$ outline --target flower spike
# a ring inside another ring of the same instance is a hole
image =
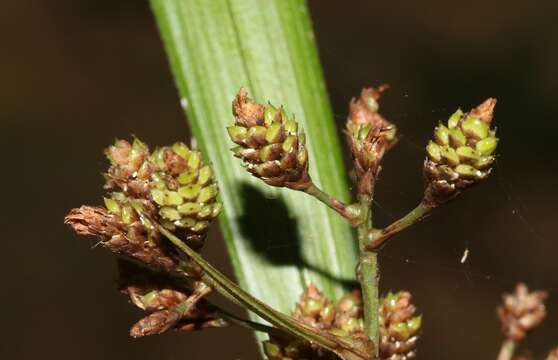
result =
[[[381,169],[380,164],[385,152],[395,145],[396,141],[396,127],[378,113],[379,107],[378,101],[382,92],[389,87],[386,85],[381,85],[378,89],[370,88],[364,88],[360,96],[357,100],[353,99],[350,104],[350,114],[347,121],[345,131],[347,139],[354,161],[357,183],[357,190],[359,194],[372,195],[375,181]]]
[[[497,99],[489,98],[468,113],[458,110],[447,120],[447,126],[439,123],[434,132],[434,140],[429,142],[426,148],[427,156],[424,165],[424,174],[427,184],[425,195],[425,201],[435,206],[450,200],[462,191],[486,178],[491,173],[491,166],[495,159],[494,153],[498,144],[498,140],[495,135],[495,130],[490,127]]]
[[[230,137],[238,146],[232,149],[235,156],[244,160],[247,170],[254,176],[260,178],[270,186],[285,187],[297,190],[304,190],[309,188],[312,184],[308,171],[308,155],[305,143],[305,134],[298,129],[298,124],[292,117],[288,117],[283,108],[276,108],[270,104],[264,105],[255,102],[248,97],[245,89],[241,88],[233,102],[233,113],[235,117],[235,125],[227,128]]]

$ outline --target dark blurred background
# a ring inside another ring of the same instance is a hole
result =
[[[435,124],[461,106],[468,109],[490,95],[499,99],[495,118],[501,140],[498,163],[490,179],[393,242],[382,255],[382,290],[409,288],[426,319],[418,359],[494,359],[501,340],[495,309],[502,291],[511,290],[517,280],[550,291],[549,315],[545,323],[526,341],[524,350],[539,359],[558,339],[558,277],[556,221],[557,182],[556,157],[558,66],[558,9],[555,1],[353,1],[312,1],[310,5],[334,112],[341,128],[349,100],[363,86],[387,82],[393,87],[382,101],[383,113],[400,127],[401,145],[387,157],[378,190],[377,221],[385,224],[406,212],[419,201],[422,189],[421,170],[423,148]],[[116,292],[116,264],[106,251],[89,249],[94,242],[79,238],[61,223],[64,215],[71,208],[83,203],[98,204],[105,162],[101,150],[115,138],[134,133],[153,145],[187,139],[188,131],[147,1],[70,0],[48,1],[19,0],[4,3],[1,18],[0,128],[5,164],[3,171],[4,223],[1,300],[2,316],[0,358],[5,359],[215,359],[257,359],[252,335],[244,330],[228,329],[189,334],[172,334],[131,341],[127,329],[141,315]],[[217,266],[231,272],[217,228],[213,230],[205,252]],[[465,265],[459,262],[466,248],[470,253]]]

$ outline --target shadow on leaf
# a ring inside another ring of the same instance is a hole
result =
[[[242,234],[252,249],[261,257],[274,266],[295,266],[301,269],[307,269],[315,272],[333,281],[340,283],[344,288],[351,289],[357,287],[358,282],[340,278],[337,274],[333,274],[326,269],[319,269],[305,260],[301,251],[301,244],[302,240],[297,230],[297,219],[290,217],[285,203],[279,198],[269,198],[259,189],[249,184],[244,183],[241,188],[243,203],[244,213],[240,220]],[[315,206],[322,206],[317,202]]]

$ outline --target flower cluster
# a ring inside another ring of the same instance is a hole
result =
[[[378,113],[379,107],[378,101],[382,92],[389,86],[383,85],[377,89],[371,88],[364,88],[361,93],[360,98],[351,100],[350,107],[350,111],[345,130],[347,141],[353,157],[357,181],[357,189],[360,194],[365,194],[372,195],[374,183],[380,170],[380,164],[385,152],[395,145],[396,141],[396,127]]]
[[[131,335],[135,337],[160,333],[172,328],[184,330],[223,324],[209,314],[207,306],[201,311],[198,303],[210,289],[199,280],[201,273],[198,267],[183,256],[179,255],[175,249],[159,231],[158,224],[185,240],[192,249],[199,250],[203,246],[209,224],[220,213],[221,205],[216,199],[218,188],[214,181],[211,168],[204,164],[200,153],[181,143],[159,148],[151,153],[145,144],[136,138],[132,143],[124,140],[118,140],[104,151],[111,164],[105,176],[108,194],[104,199],[104,207],[83,206],[71,210],[64,220],[79,234],[99,237],[101,245],[118,255],[135,261],[151,269],[168,273],[179,273],[191,279],[189,294],[182,288],[165,288],[156,284],[126,285],[126,291],[135,305],[151,313],[132,327]]]
[[[231,140],[239,146],[232,149],[235,156],[244,160],[247,170],[256,177],[261,178],[267,185],[303,190],[312,185],[308,171],[308,155],[305,143],[305,135],[299,130],[298,125],[294,118],[288,117],[283,108],[276,108],[270,104],[264,105],[257,103],[248,97],[245,89],[241,88],[233,103],[233,113],[235,117],[235,125],[227,128]]]
[[[428,156],[424,164],[424,175],[427,182],[426,200],[434,205],[438,205],[451,199],[464,189],[486,178],[491,173],[491,166],[495,159],[493,154],[499,141],[495,136],[495,130],[490,128],[496,100],[490,98],[466,114],[459,109],[447,120],[447,126],[439,123],[434,132],[434,140],[429,142],[426,148]]]
[[[363,329],[363,305],[360,291],[356,290],[345,295],[334,304],[312,284],[311,284],[296,304],[293,316],[300,321],[315,328],[326,331],[341,337],[350,338],[356,341],[366,341],[367,337]],[[415,316],[416,308],[410,303],[411,295],[407,292],[401,292],[394,294],[390,293],[382,301],[379,315],[381,334],[379,353],[381,359],[404,360],[412,358],[416,353],[416,346],[418,339],[418,332],[421,326],[421,316]],[[307,342],[296,339],[271,336],[269,340],[264,343],[264,350],[269,360],[277,360],[318,359],[322,360],[337,359],[336,355],[313,345]]]

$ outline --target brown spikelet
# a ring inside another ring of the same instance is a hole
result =
[[[130,336],[135,338],[163,333],[177,324],[182,317],[181,313],[172,309],[170,310],[163,310],[157,311],[139,320],[130,330]]]
[[[548,294],[544,291],[536,291],[530,292],[527,286],[520,282],[516,287],[514,294],[503,294],[502,299],[502,303],[497,309],[497,313],[502,325],[502,331],[507,338],[517,342],[523,340],[529,331],[533,330],[543,321],[546,316],[546,310],[544,302]]]
[[[166,254],[164,250],[156,243],[147,241],[147,232],[139,220],[135,220],[130,224],[124,224],[118,216],[111,214],[104,208],[87,206],[83,206],[71,210],[69,214],[65,217],[65,223],[71,226],[80,235],[96,236],[100,238],[100,243],[114,253],[135,259],[149,266],[163,270],[170,271],[176,269],[176,263],[174,259]]]
[[[153,164],[148,161],[149,155],[149,150],[147,146],[136,137],[131,145],[127,140],[116,140],[114,144],[110,146],[105,150],[105,154],[112,164],[105,175],[106,180],[105,189],[113,191],[120,190],[135,196],[146,197],[150,188],[149,183],[149,179],[154,170]]]
[[[385,152],[391,148],[396,142],[395,134],[396,130],[395,126],[389,122],[378,113],[379,106],[377,101],[384,90],[389,87],[386,85],[382,85],[378,89],[370,88],[364,88],[359,98],[351,100],[348,120],[347,118],[345,134],[353,157],[357,183],[357,190],[359,194],[372,194],[374,183],[380,171],[380,164]]]
[[[143,287],[135,285],[131,285],[120,291],[126,294],[135,305],[144,310],[150,312],[157,311],[174,307],[185,301],[189,297],[184,292],[169,288],[156,289],[147,287]]]
[[[242,86],[232,103],[232,110],[235,117],[235,121],[237,124],[241,124],[246,127],[250,127],[259,125],[263,125],[264,106],[257,103],[248,97],[247,91]]]
[[[138,337],[159,334],[177,326],[180,320],[194,323],[198,322],[206,322],[212,319],[214,308],[206,303],[204,304],[203,298],[212,290],[203,283],[196,283],[194,292],[184,300],[176,303],[177,299],[182,297],[183,294],[179,295],[177,291],[152,291],[142,297],[141,302],[146,305],[147,310],[155,308],[162,308],[162,310],[158,310],[140,320],[131,328],[130,333],[131,337]],[[165,302],[173,305],[165,308]]]

